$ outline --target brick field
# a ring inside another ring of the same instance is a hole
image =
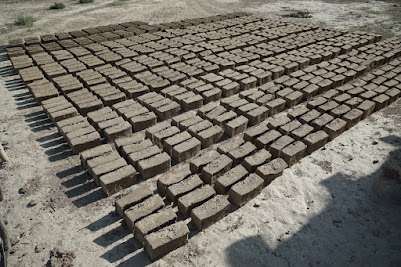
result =
[[[7,51],[13,66],[73,152],[80,155],[82,164],[99,187],[109,196],[133,185],[139,185],[115,201],[116,210],[134,236],[144,247],[152,261],[187,243],[189,236],[205,229],[235,209],[244,205],[286,169],[320,148],[373,113],[384,108],[398,99],[401,93],[401,40],[395,38],[382,40],[380,35],[364,32],[349,32],[316,27],[242,13],[233,14],[154,25],[149,25],[139,21],[16,40],[11,40]],[[154,191],[140,181],[154,177],[158,189]]]

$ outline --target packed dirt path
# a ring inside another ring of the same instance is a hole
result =
[[[206,230],[191,238],[188,245],[178,249],[152,265],[157,266],[243,266],[247,264],[254,266],[338,265],[395,266],[401,263],[399,239],[401,239],[399,206],[389,203],[375,193],[376,182],[382,174],[381,166],[400,151],[401,143],[401,101],[379,112],[374,114],[327,145],[325,149],[316,152],[285,171],[284,175],[265,188],[260,195]],[[24,86],[15,80],[10,63],[2,49],[0,56],[0,141],[12,161],[0,167],[0,183],[5,199],[0,205],[0,215],[8,229],[12,245],[9,266],[45,266],[49,259],[50,251],[55,248],[74,253],[74,266],[145,266],[152,263],[113,212],[114,197],[106,198],[80,166],[79,157],[70,153],[55,128]],[[360,29],[378,32],[388,36],[400,33],[396,16],[400,11],[400,5],[389,1],[336,1],[332,4],[321,1],[225,1],[129,1],[119,6],[111,6],[109,1],[98,1],[93,4],[80,5],[68,0],[66,9],[59,11],[46,10],[52,1],[1,2],[0,7],[1,43],[7,43],[8,38],[61,31],[66,31],[112,23],[140,20],[153,23],[208,16],[237,10],[255,12],[270,15],[282,15],[297,11],[309,11],[313,18],[300,20],[345,29]],[[7,24],[23,11],[40,17],[32,28],[16,28]]]

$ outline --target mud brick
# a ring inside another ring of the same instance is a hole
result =
[[[353,109],[351,110],[342,116],[342,119],[346,121],[347,123],[346,129],[349,129],[358,123],[361,119],[364,113],[364,112],[360,111],[362,110],[357,109]]]
[[[180,166],[162,175],[157,181],[157,187],[160,195],[164,196],[168,187],[181,181],[191,175],[191,172],[188,164],[187,164]]]
[[[222,218],[227,215],[230,204],[226,197],[222,195],[217,195],[211,199],[201,205],[197,207],[192,210],[191,215],[192,221],[196,228],[200,231],[208,227]]]
[[[220,155],[218,158],[208,164],[202,169],[201,176],[202,179],[205,183],[213,185],[218,177],[219,177],[226,172],[231,168],[233,162],[228,156],[224,155]]]
[[[364,89],[360,87],[356,87],[356,88],[351,89],[346,92],[352,96],[357,97],[365,91]]]
[[[119,124],[118,124],[117,124],[105,129],[104,132],[104,134],[106,138],[109,142],[111,142],[120,137],[132,135],[132,127],[130,123],[126,121],[123,122]]]
[[[103,175],[109,173],[122,167],[127,166],[127,162],[116,153],[111,153],[95,158],[89,161],[88,162],[88,171],[97,184],[99,184],[99,178]]]
[[[351,108],[346,105],[342,104],[344,105],[341,105],[334,109],[330,110],[330,112],[329,113],[335,117],[342,117],[343,115],[351,110]]]
[[[373,111],[377,111],[380,110],[388,105],[389,105],[390,99],[390,97],[388,95],[384,94],[380,94],[372,99],[373,102],[375,102],[375,110]]]
[[[302,125],[298,120],[293,120],[284,125],[279,127],[278,130],[279,132],[283,134],[283,135],[288,134],[296,129]]]
[[[232,82],[225,85],[220,88],[222,91],[222,96],[224,97],[228,97],[233,95],[239,92],[240,90],[240,84],[236,82]]]
[[[215,196],[216,193],[212,186],[211,186],[207,184],[179,198],[177,203],[179,211],[185,216],[183,217],[188,217],[190,214],[192,209],[202,204],[210,199]]]
[[[61,120],[73,117],[78,115],[77,109],[73,107],[70,107],[65,109],[50,113],[50,116],[53,122],[57,122]]]
[[[233,111],[228,111],[218,116],[213,119],[213,123],[219,125],[219,126],[223,127],[226,122],[237,117],[237,114]]]
[[[170,252],[186,244],[188,240],[189,230],[185,222],[180,221],[157,231],[146,236],[144,242],[145,250],[149,256],[152,261],[156,260],[160,258]]]
[[[304,124],[308,123],[314,120],[320,116],[321,114],[320,112],[314,109],[311,110],[299,118],[299,121]]]
[[[168,154],[172,155],[174,146],[179,144],[190,139],[191,139],[192,136],[186,131],[179,133],[164,140],[163,145],[164,149]]]
[[[295,108],[288,112],[287,116],[291,119],[293,120],[298,118],[308,112],[309,110],[306,106],[302,105],[298,105],[300,106],[296,106]]]
[[[126,188],[132,185],[136,182],[136,176],[137,172],[136,172],[135,168],[130,165],[127,165],[123,167],[113,171],[104,175],[99,178],[100,182],[100,184],[104,192],[109,196],[118,192],[125,188]]]
[[[266,105],[270,111],[270,115],[272,115],[276,114],[281,111],[284,110],[285,104],[286,106],[286,101],[282,98],[279,98],[275,99],[266,103]]]
[[[206,113],[203,117],[204,118],[205,118],[212,121],[219,116],[223,114],[227,111],[225,107],[218,105],[220,106],[218,106],[214,108],[210,111]]]
[[[176,160],[177,162],[181,162],[186,160],[192,157],[197,154],[200,150],[201,148],[201,142],[197,139],[194,137],[192,138],[174,146],[172,150],[172,158]]]
[[[186,111],[196,109],[202,106],[203,104],[203,100],[202,96],[198,95],[195,95],[188,98],[182,100],[181,102],[183,110]]]
[[[307,105],[308,108],[311,109],[317,108],[317,107],[322,105],[327,102],[327,99],[323,97],[319,97],[321,96],[317,97],[308,102]]]
[[[68,132],[64,133],[67,142],[71,147],[71,143],[68,141],[74,138],[79,137],[84,135],[89,134],[93,132],[96,132],[96,129],[92,126],[89,126],[83,127],[82,128],[76,129],[73,131]]]
[[[255,142],[256,146],[260,149],[264,148],[268,148],[273,142],[282,136],[278,131],[274,130],[271,130],[267,132],[258,137]]]
[[[244,140],[247,141],[254,143],[256,139],[257,138],[267,132],[269,129],[266,124],[262,123],[254,127],[247,129],[244,133]]]
[[[245,143],[232,150],[231,150],[226,154],[233,160],[233,164],[236,165],[240,163],[245,157],[253,153],[257,148],[253,144],[249,142],[245,142]]]
[[[124,216],[124,211],[133,206],[141,202],[149,197],[153,195],[153,193],[148,185],[141,185],[141,186],[134,189],[129,193],[116,200],[115,203],[116,212],[122,217]]]
[[[296,105],[302,101],[303,97],[303,93],[299,91],[295,91],[285,96],[284,97],[284,98],[286,102],[287,107],[292,107]]]
[[[251,174],[248,176],[243,180],[232,186],[228,193],[229,195],[228,200],[238,207],[242,206],[255,196],[260,193],[263,188],[264,181],[259,175],[255,174]]]
[[[197,133],[201,132],[213,126],[213,125],[210,121],[206,120],[203,120],[199,122],[195,124],[194,124],[187,128],[187,131],[192,135],[197,135]]]
[[[305,124],[292,131],[290,135],[296,140],[301,140],[306,136],[311,133],[314,129],[313,127],[307,124]]]
[[[146,148],[147,149],[139,150],[138,150],[135,152],[130,153],[127,158],[127,159],[131,165],[132,164],[135,167],[137,167],[138,162],[145,159],[149,158],[162,152],[162,151],[158,146],[154,145],[151,146]]]
[[[168,128],[172,126],[171,125],[170,122],[166,121],[162,121],[164,122],[157,123],[157,124],[153,126],[148,128],[145,133],[146,138],[152,139],[153,141],[153,137],[156,132],[159,132]]]
[[[156,124],[157,120],[157,119],[156,115],[152,112],[148,112],[137,116],[131,117],[129,119],[129,124],[130,122],[135,132],[137,132],[145,129]]]
[[[143,160],[142,160],[138,163],[138,167],[143,178],[146,179],[157,175],[163,173],[168,170],[171,166],[171,159],[167,153],[162,153],[154,156],[150,158]]]
[[[229,109],[233,109],[235,110],[240,108],[245,105],[249,105],[250,103],[245,99],[239,99],[239,100],[231,102],[231,103],[227,105],[228,110]]]
[[[318,86],[314,84],[311,84],[306,87],[302,89],[302,93],[304,94],[304,98],[305,100],[309,100],[313,98],[313,97],[319,93],[319,86]]]
[[[138,221],[147,216],[157,211],[163,207],[165,205],[162,198],[158,195],[154,195],[137,204],[124,211],[124,221],[125,223],[131,231],[134,231],[134,226]]]
[[[106,120],[98,122],[97,126],[98,126],[99,129],[103,130],[110,127],[114,125],[117,125],[124,122],[124,119],[121,117],[113,117],[115,118],[107,119],[105,118]]]
[[[334,120],[334,117],[326,113],[324,113],[316,119],[311,122],[311,124],[314,128],[314,130],[319,130],[323,129],[325,125],[329,123],[333,120]]]
[[[133,134],[133,135],[129,137],[123,137],[119,138],[114,141],[115,146],[120,153],[122,152],[122,147],[125,146],[138,143],[144,140],[144,136],[142,133]]]
[[[225,133],[232,137],[233,136],[243,132],[246,128],[249,120],[245,117],[244,116],[240,116],[230,121],[224,125],[225,131]]]
[[[258,106],[258,107],[246,113],[245,116],[249,119],[249,123],[250,125],[254,125],[258,124],[265,119],[266,119],[269,113],[269,109],[263,106]]]
[[[277,158],[257,168],[256,173],[260,177],[264,180],[265,184],[268,184],[276,178],[282,175],[283,171],[287,168],[288,168],[288,164],[281,158]]]
[[[358,97],[352,97],[352,98],[346,101],[345,104],[351,107],[351,108],[355,108],[364,101],[364,100]]]
[[[329,136],[325,131],[321,130],[318,131],[314,133],[312,133],[305,137],[303,141],[307,146],[307,152],[310,154],[318,149],[322,147],[327,143]]]
[[[202,155],[201,155],[194,159],[190,161],[190,169],[192,173],[197,173],[201,172],[202,168],[215,160],[220,157],[220,153],[214,150],[211,150]]]
[[[201,141],[202,147],[202,148],[206,148],[219,141],[223,135],[224,131],[223,130],[220,126],[216,125],[215,125],[211,127],[198,133],[197,133],[196,137]]]
[[[358,96],[363,99],[370,100],[378,95],[378,93],[374,91],[370,90],[366,91]]]
[[[336,118],[324,127],[324,131],[329,135],[329,139],[332,140],[334,139],[342,133],[346,128],[347,122],[339,118]]]
[[[293,143],[284,148],[281,152],[281,156],[287,163],[290,166],[294,165],[297,162],[304,157],[307,149],[307,147],[304,143],[300,141],[297,141]]]
[[[180,124],[180,123],[184,121],[192,118],[196,116],[196,113],[192,111],[188,111],[188,112],[183,113],[172,118],[172,120],[171,124],[178,127]]]
[[[240,81],[239,82],[241,91],[242,90],[248,90],[248,89],[256,87],[257,81],[258,80],[254,77],[249,77],[244,79]]]
[[[203,184],[202,180],[200,179],[198,175],[195,174],[187,178],[182,180],[179,182],[172,185],[167,188],[166,195],[167,199],[176,204],[178,199],[182,196],[202,186]]]
[[[348,93],[345,93],[341,94],[335,97],[334,98],[335,101],[342,104],[343,103],[344,103],[352,98],[351,95],[347,94]]]
[[[176,126],[172,126],[168,128],[167,128],[153,134],[153,141],[160,146],[162,146],[164,139],[171,137],[181,132],[180,131]]]
[[[262,165],[263,164],[271,159],[271,153],[264,149],[262,149],[251,155],[245,158],[242,164],[249,172],[254,172],[258,166]]]
[[[238,165],[227,172],[217,179],[215,186],[215,190],[220,194],[226,194],[233,185],[242,180],[248,175],[248,171],[241,165]]]
[[[205,120],[198,116],[194,116],[196,117],[190,118],[188,119],[180,122],[179,128],[184,130],[185,129],[186,129],[192,126],[193,125],[197,124],[203,121],[205,121]]]
[[[150,215],[142,219],[135,224],[134,229],[134,235],[137,240],[142,244],[144,241],[146,236],[176,222],[177,217],[175,212],[171,208],[167,208]]]
[[[266,149],[268,148],[270,152],[273,156],[277,158],[280,157],[281,151],[287,146],[294,142],[295,140],[291,137],[287,135],[283,135],[285,136],[280,137],[273,142],[269,147],[266,147]]]
[[[141,140],[137,142],[129,144],[123,145],[121,148],[121,154],[125,157],[127,158],[129,155],[133,153],[142,151],[147,149],[153,146],[153,144],[150,139],[144,139],[146,140]]]
[[[87,166],[87,162],[92,159],[97,157],[111,153],[113,151],[111,145],[107,144],[103,144],[105,145],[100,145],[90,149],[84,151],[80,153],[80,157],[82,165],[85,167]]]
[[[396,88],[391,88],[387,90],[386,90],[385,94],[389,96],[390,98],[389,104],[390,102],[390,104],[394,102],[399,98],[401,94],[401,90],[400,90]]]
[[[160,120],[166,120],[178,115],[178,114],[180,110],[180,105],[175,102],[171,102],[170,104],[162,106],[155,110],[156,115],[157,115]]]
[[[363,116],[362,114],[362,119],[364,119],[370,115],[375,109],[375,102],[368,100],[366,100],[359,104],[357,108],[360,110],[364,112]]]

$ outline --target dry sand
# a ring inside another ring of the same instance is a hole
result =
[[[363,121],[320,150],[285,171],[283,175],[263,190],[259,196],[206,230],[191,237],[188,245],[171,253],[152,265],[159,266],[352,266],[401,266],[401,230],[399,226],[401,219],[400,207],[385,201],[374,193],[375,181],[382,176],[381,166],[401,148],[401,101],[398,102]],[[80,167],[78,156],[73,156],[50,122],[35,103],[26,89],[11,76],[10,64],[2,51],[0,57],[0,140],[12,161],[0,168],[0,184],[6,201],[0,203],[0,218],[4,219],[13,245],[9,262],[11,266],[44,266],[48,262],[51,249],[57,248],[75,253],[74,266],[143,266],[151,264],[145,254],[113,212],[113,197],[106,198]],[[313,15],[309,21],[333,27],[374,30],[390,35],[399,28],[400,7],[391,2],[367,1],[335,1],[331,3],[320,1],[272,1],[271,5],[261,1],[186,1],[182,0],[152,1],[128,1],[123,6],[111,7],[109,1],[98,1],[93,4],[79,5],[67,0],[67,9],[59,11],[46,10],[52,1],[0,1],[0,25],[5,31],[0,42],[5,43],[7,38],[93,26],[140,19],[152,23],[204,16],[238,10],[258,12],[265,14],[283,14],[296,10],[309,11]],[[25,11],[40,17],[33,28],[10,29],[4,25]]]

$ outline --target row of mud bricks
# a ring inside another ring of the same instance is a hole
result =
[[[393,102],[401,95],[400,39],[381,40],[381,36],[360,32],[346,32],[307,26],[255,16],[236,16],[174,30],[166,30],[55,51],[47,49],[43,42],[39,45],[42,49],[34,52],[25,46],[11,47],[9,53],[13,65],[73,151],[80,154],[82,163],[93,178],[109,196],[124,189],[124,195],[117,198],[116,209],[137,240],[143,244],[151,259],[155,260],[186,243],[190,232],[201,231],[222,218],[230,211],[245,204],[287,168],[305,156],[320,148],[363,119]],[[142,180],[153,178],[154,187],[140,184]]]

